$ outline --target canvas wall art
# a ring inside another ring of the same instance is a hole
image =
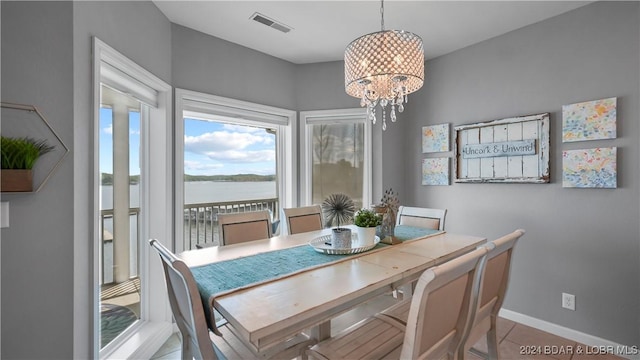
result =
[[[617,147],[611,147],[609,148],[600,148],[577,150],[569,150],[563,151],[563,187],[568,188],[617,188],[617,171],[616,167]]]
[[[610,98],[567,105],[562,107],[563,121],[563,142],[570,142],[603,139],[612,139],[616,138],[617,97]]]
[[[449,185],[449,158],[428,158],[422,160],[422,185]]]
[[[436,125],[422,127],[422,153],[444,152],[449,151],[449,141],[450,137],[449,132],[449,124],[442,124]]]

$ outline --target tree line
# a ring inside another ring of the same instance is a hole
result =
[[[273,175],[243,174],[227,175],[194,175],[184,174],[184,181],[188,182],[197,181],[214,181],[237,182],[252,182],[275,181],[277,176]],[[101,173],[101,185],[113,185],[113,174],[107,173]],[[129,183],[132,185],[138,184],[140,180],[140,175],[131,175]]]

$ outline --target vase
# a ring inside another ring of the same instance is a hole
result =
[[[29,192],[33,191],[33,175],[32,170],[22,169],[2,169],[0,173],[1,182],[0,187],[1,192]]]
[[[371,245],[375,243],[376,231],[376,227],[362,227],[358,226],[357,228],[358,244],[360,246],[366,246]]]
[[[351,248],[351,242],[352,238],[351,234],[351,230],[347,228],[332,228],[332,240],[331,244],[332,248],[340,249]]]

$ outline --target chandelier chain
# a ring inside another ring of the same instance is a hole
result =
[[[380,10],[381,16],[381,31],[383,31],[385,30],[384,19],[384,0],[381,0],[381,6]]]

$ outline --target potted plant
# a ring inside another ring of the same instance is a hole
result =
[[[349,222],[350,222],[355,211],[355,206],[353,200],[347,195],[338,193],[330,195],[322,204],[322,209],[326,220],[326,224],[328,227],[335,226],[332,230],[332,237],[331,246],[334,248],[351,248],[351,230],[340,226]]]
[[[376,234],[376,227],[382,224],[382,216],[373,210],[369,209],[362,209],[357,212],[354,218],[354,223],[357,227],[358,241],[363,245],[369,245],[374,243]]]
[[[48,145],[46,140],[37,140],[29,137],[15,138],[2,136],[0,140],[1,158],[1,167],[2,171],[1,178],[1,192],[29,192],[33,190],[33,175],[32,170],[37,160],[43,155],[53,150],[54,146]]]

